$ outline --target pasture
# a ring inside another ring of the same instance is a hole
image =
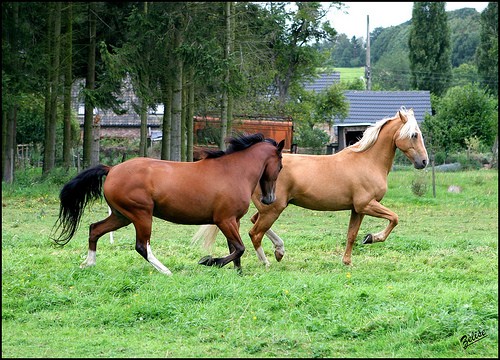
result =
[[[159,273],[135,251],[135,232],[131,225],[115,232],[112,245],[107,234],[97,242],[97,266],[85,269],[78,268],[87,255],[88,225],[106,216],[108,210],[104,200],[87,208],[75,237],[63,248],[54,245],[49,236],[59,210],[58,193],[63,184],[50,185],[28,180],[12,185],[2,184],[2,357],[366,357],[498,357],[498,171],[486,170],[436,174],[436,199],[432,195],[430,169],[422,171],[408,169],[390,172],[388,191],[382,203],[399,214],[399,224],[384,243],[360,245],[365,233],[382,230],[387,224],[386,220],[364,217],[349,267],[342,264],[350,212],[320,212],[289,206],[272,227],[285,241],[285,255],[280,264],[274,260],[272,244],[264,237],[263,248],[272,265],[267,269],[259,262],[246,232],[252,227],[249,219],[255,209],[253,205],[241,221],[240,233],[246,246],[241,262],[243,273],[239,276],[231,264],[223,268],[206,267],[196,264],[208,251],[189,243],[198,226],[178,225],[154,219],[151,245],[155,255],[174,273],[170,277]],[[419,197],[412,192],[412,182],[423,177],[427,185],[426,193]],[[228,253],[225,239],[220,234],[211,254],[220,256]],[[464,349],[461,338],[479,333],[486,335]],[[461,186],[462,193],[447,192],[449,185]]]
[[[364,67],[358,67],[354,68],[335,68],[334,71],[340,72],[342,81],[352,81],[357,80],[361,78],[364,78],[365,74],[365,70]]]

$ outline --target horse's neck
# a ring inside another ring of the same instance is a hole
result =
[[[252,149],[249,148],[238,153],[239,159],[244,165],[242,168],[238,168],[237,174],[245,178],[249,178],[257,177],[257,182],[264,171],[264,161],[267,156],[265,149],[260,148],[259,144],[254,144]]]
[[[372,163],[376,163],[380,164],[381,168],[387,171],[387,175],[389,173],[392,167],[395,155],[396,148],[395,141],[395,134],[398,130],[401,125],[399,119],[389,121],[383,126],[375,143],[367,152],[368,157]]]

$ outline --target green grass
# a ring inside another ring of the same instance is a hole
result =
[[[341,76],[341,80],[344,81],[348,82],[359,79],[362,76],[364,79],[365,71],[364,67],[358,67],[354,68],[334,68],[334,71],[340,72]]]
[[[133,226],[114,232],[115,244],[110,244],[107,234],[98,242],[97,266],[83,270],[78,267],[87,254],[88,225],[107,216],[107,205],[98,202],[86,210],[81,226],[74,238],[63,248],[55,247],[48,237],[58,214],[58,192],[61,186],[25,180],[13,186],[2,184],[2,357],[418,357],[498,357],[498,172],[491,170],[436,174],[437,196],[433,198],[430,186],[431,173],[427,172],[428,190],[421,198],[412,193],[411,182],[420,174],[415,170],[400,170],[389,174],[389,188],[383,204],[398,213],[400,221],[386,242],[362,246],[360,241],[366,233],[379,231],[387,225],[385,220],[365,217],[353,254],[353,266],[347,268],[341,262],[349,218],[349,212],[317,212],[289,206],[272,228],[285,240],[286,255],[279,264],[273,259],[271,242],[264,238],[264,249],[272,264],[268,270],[259,263],[247,234],[254,208],[242,219],[240,232],[248,249],[242,257],[243,275],[238,275],[231,265],[224,268],[207,268],[196,263],[206,252],[200,247],[190,247],[190,239],[198,228],[154,220],[152,242],[153,253],[174,273],[171,277],[160,274],[136,253]],[[459,341],[462,336],[483,329],[488,336],[464,350]],[[220,234],[213,254],[222,256],[228,252],[224,240]],[[464,190],[458,194],[446,192],[449,185],[459,185]]]

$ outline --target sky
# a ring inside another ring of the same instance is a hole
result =
[[[411,19],[412,16],[413,2],[345,2],[344,10],[338,10],[332,7],[329,12],[328,17],[331,25],[337,32],[346,34],[349,39],[353,36],[366,38],[367,32],[367,15],[369,15],[369,28],[371,33],[377,27],[387,27],[399,25]],[[489,2],[446,2],[445,11],[450,11],[465,8],[475,8],[477,12],[482,12],[487,6]],[[346,10],[349,14],[343,14]]]

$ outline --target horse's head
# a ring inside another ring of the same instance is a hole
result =
[[[403,108],[397,113],[403,124],[400,129],[395,135],[395,144],[406,156],[413,164],[416,169],[422,169],[426,167],[429,161],[427,152],[422,135],[412,109],[407,110]]]
[[[282,151],[286,140],[282,140],[278,145],[274,140],[265,140],[274,146],[269,146],[270,150],[270,155],[267,161],[262,175],[259,181],[260,186],[262,195],[260,200],[263,204],[268,205],[274,202],[276,198],[275,193],[276,181],[280,172],[282,168]]]

